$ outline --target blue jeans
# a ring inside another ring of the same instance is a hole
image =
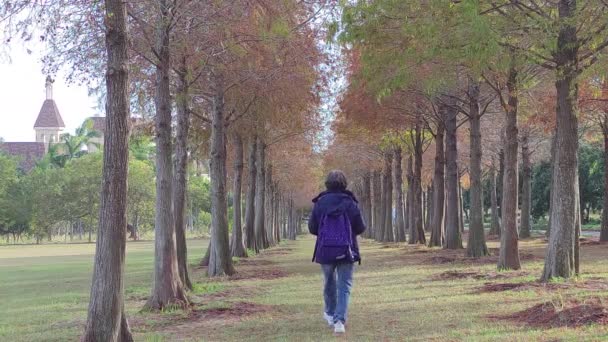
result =
[[[353,282],[354,263],[337,263],[335,264],[323,264],[321,265],[324,276],[324,291],[325,313],[334,317],[334,322],[346,322],[348,308],[349,298]]]

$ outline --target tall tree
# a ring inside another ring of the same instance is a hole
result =
[[[188,74],[185,56],[181,56],[180,66],[178,72],[178,78],[176,102],[177,121],[175,143],[175,158],[173,188],[173,207],[175,219],[176,250],[179,273],[181,281],[186,288],[192,290],[192,284],[189,277],[187,257],[186,234],[186,197],[188,166],[188,134],[190,127],[189,89]]]
[[[401,147],[396,147],[394,153],[394,181],[396,193],[396,201],[395,205],[396,215],[396,224],[395,231],[396,235],[395,240],[398,242],[402,242],[406,241],[405,221],[404,212],[403,180],[402,159],[402,151]]]
[[[446,168],[446,191],[445,240],[444,248],[449,249],[462,249],[462,238],[459,226],[459,207],[458,203],[459,173],[457,162],[457,138],[456,134],[458,109],[448,111],[445,124],[446,134],[446,146],[445,150]]]
[[[257,146],[256,163],[256,182],[255,205],[255,211],[254,228],[256,240],[256,247],[259,249],[265,249],[269,247],[266,231],[265,222],[265,207],[266,185],[266,145],[262,139],[258,135],[256,146]]]
[[[247,170],[248,170],[248,185],[246,198],[245,217],[245,227],[246,247],[257,252],[258,250],[254,226],[255,222],[255,205],[256,183],[257,171],[256,166],[257,138],[254,136],[250,139],[248,147],[249,151]]]
[[[483,223],[482,182],[482,173],[481,166],[482,154],[481,131],[480,119],[482,114],[479,101],[480,93],[480,82],[469,79],[469,85],[467,94],[469,102],[469,107],[468,114],[470,129],[470,165],[469,170],[471,183],[470,190],[470,214],[469,233],[467,247],[467,256],[472,257],[480,257],[489,255],[485,240],[485,235]]]
[[[126,243],[127,215],[126,211],[128,162],[129,112],[128,81],[128,43],[127,12],[125,2],[117,0],[105,0],[105,21],[107,60],[106,85],[107,92],[106,101],[106,120],[104,152],[104,161],[98,234],[94,264],[93,276],[86,328],[82,340],[87,342],[108,341],[128,342],[133,340],[124,310],[124,267]]]
[[[517,217],[518,201],[518,135],[517,120],[518,98],[518,72],[513,64],[510,68],[507,82],[508,96],[507,104],[502,104],[506,112],[506,123],[504,135],[505,139],[504,157],[505,165],[502,195],[501,216],[502,220],[501,243],[498,266],[499,269],[520,269],[518,241]]]
[[[231,255],[234,257],[247,257],[247,253],[244,246],[243,239],[241,219],[241,199],[242,189],[243,157],[244,151],[242,138],[239,133],[234,133],[233,138],[234,139],[233,143],[235,151],[234,167],[233,194],[233,212],[234,220],[232,236],[230,244]]]
[[[175,224],[172,199],[173,195],[172,131],[171,120],[172,107],[171,103],[170,82],[171,63],[170,34],[173,9],[173,3],[167,0],[158,0],[158,19],[156,25],[156,40],[154,50],[159,59],[156,65],[155,103],[156,113],[156,197],[155,240],[155,257],[154,280],[152,292],[145,306],[148,310],[161,310],[166,307],[177,306],[185,307],[188,302],[180,276],[177,255]]]
[[[212,128],[210,158],[210,177],[213,181],[211,185],[211,212],[212,228],[208,274],[211,277],[216,276],[231,275],[235,272],[230,254],[227,211],[226,184],[226,151],[225,132],[226,122],[224,110],[224,105],[225,101],[224,94],[225,85],[223,77],[219,72],[215,71],[212,75],[212,83],[214,94],[212,101]]]
[[[442,246],[444,235],[444,217],[445,171],[444,135],[445,129],[444,122],[440,119],[437,123],[435,135],[435,158],[433,184],[433,206],[431,224],[431,235],[429,243],[429,247],[437,247]],[[446,111],[455,110],[446,105],[441,105],[439,109],[440,116],[449,115]]]
[[[385,151],[384,163],[383,182],[383,189],[382,187],[384,201],[383,203],[384,215],[383,226],[382,230],[383,234],[382,237],[382,241],[390,242],[394,241],[394,235],[392,218],[393,206],[393,194],[392,173],[392,169],[393,151]]]

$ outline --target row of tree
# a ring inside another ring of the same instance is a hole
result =
[[[316,186],[305,181],[314,175],[313,141],[315,129],[319,123],[315,108],[320,100],[315,92],[325,81],[318,76],[317,64],[322,55],[317,46],[319,33],[313,24],[323,10],[324,2],[280,1],[233,1],[229,2],[166,0],[129,2],[110,0],[95,2],[61,0],[32,4],[26,2],[0,6],[0,14],[9,15],[23,11],[12,27],[27,38],[33,27],[42,25],[50,50],[45,62],[50,71],[67,66],[71,77],[89,82],[92,86],[105,84],[106,124],[98,236],[88,321],[83,341],[132,341],[124,310],[123,283],[127,196],[129,118],[132,107],[154,118],[156,187],[155,214],[155,249],[154,278],[151,295],[145,306],[152,310],[188,306],[187,289],[190,285],[185,236],[185,197],[189,162],[208,154],[211,189],[211,235],[207,272],[209,276],[231,275],[235,272],[231,254],[244,256],[245,246],[256,252],[274,245],[283,237],[295,238],[299,226],[296,209]],[[229,240],[227,166],[233,154],[234,217],[232,247]],[[243,172],[248,173],[244,221],[242,225],[240,208]],[[248,168],[243,165],[245,145],[248,151]]]
[[[578,258],[581,213],[587,207],[581,207],[578,149],[580,139],[602,141],[606,160],[608,111],[603,105],[605,86],[602,68],[606,65],[602,53],[607,45],[606,27],[594,24],[608,16],[608,7],[600,1],[498,1],[418,2],[380,1],[347,3],[341,6],[341,20],[332,25],[333,31],[346,48],[345,55],[349,62],[348,85],[342,99],[338,118],[334,124],[337,135],[326,158],[328,165],[346,168],[359,177],[358,188],[367,219],[372,222],[371,236],[383,241],[406,241],[413,243],[427,243],[424,233],[425,221],[430,230],[430,245],[453,249],[463,248],[461,184],[468,186],[469,222],[467,256],[480,257],[488,254],[484,229],[483,190],[484,170],[490,181],[492,232],[502,235],[498,269],[520,269],[518,239],[530,235],[532,163],[545,159],[551,164],[549,219],[549,241],[542,278],[545,282],[556,277],[568,278],[579,271]],[[604,196],[602,239],[608,239],[607,196]],[[405,194],[402,185],[404,168],[408,186]],[[354,157],[365,162],[353,165]],[[518,219],[521,198],[521,224]]]

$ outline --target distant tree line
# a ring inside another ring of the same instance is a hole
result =
[[[30,171],[26,173],[19,169],[19,159],[0,153],[0,232],[8,243],[26,242],[31,239],[38,243],[58,239],[63,241],[86,240],[92,243],[98,224],[99,206],[102,176],[103,152],[87,153],[63,153],[58,151],[67,151],[60,143],[51,147],[49,153]],[[154,226],[154,165],[150,160],[131,157],[129,161],[128,190],[128,221],[138,235],[152,230]],[[209,180],[204,177],[192,177],[188,187],[188,202],[187,207],[188,229],[191,233],[198,234],[209,233],[210,215]],[[147,154],[134,151],[133,156],[141,156]],[[140,144],[134,144],[133,149],[141,149]]]

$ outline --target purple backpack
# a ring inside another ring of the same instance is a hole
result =
[[[320,223],[318,236],[313,257],[313,261],[322,264],[330,264],[340,262],[354,262],[355,256],[352,247],[352,228],[346,211],[342,210],[338,210],[324,215]]]

